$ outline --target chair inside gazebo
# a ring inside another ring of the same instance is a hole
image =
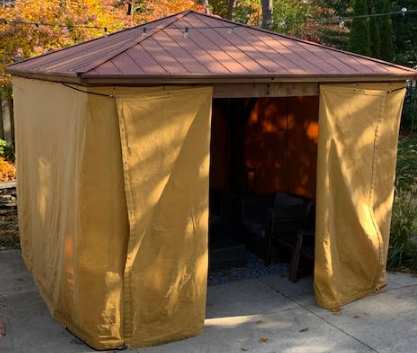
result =
[[[314,223],[316,172],[318,131],[318,96],[251,98],[214,98],[213,103],[211,138],[209,246],[210,271],[245,266],[250,255],[260,258],[266,266],[278,262],[285,262],[289,264],[289,280],[296,281],[301,275],[312,272],[314,245]]]

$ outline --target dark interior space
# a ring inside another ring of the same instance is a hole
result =
[[[211,138],[209,252],[210,272],[228,268],[245,267],[249,254],[257,256],[267,265],[278,262],[285,262],[289,264],[289,280],[296,281],[301,274],[312,271],[314,247],[314,223],[316,172],[318,131],[318,96],[294,97],[213,99]]]

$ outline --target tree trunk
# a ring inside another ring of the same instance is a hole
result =
[[[227,15],[227,19],[232,20],[233,18],[233,13],[235,5],[235,0],[228,0],[228,6]]]
[[[11,143],[13,146],[13,150],[15,147],[15,133],[14,114],[14,102],[12,97],[9,97],[8,101],[9,109],[10,126],[11,138]]]
[[[262,28],[267,29],[272,29],[272,22],[273,24],[272,18],[273,4],[273,0],[261,0],[262,2]]]
[[[1,92],[0,93],[0,139],[4,139],[5,138],[4,133],[3,113],[3,100]]]
[[[4,140],[11,144],[13,143],[12,119],[13,119],[11,114],[12,114],[10,103],[11,101],[8,97],[4,97],[2,101],[3,117]]]

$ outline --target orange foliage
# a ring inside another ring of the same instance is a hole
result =
[[[10,78],[5,71],[5,66],[13,62],[56,49],[68,46],[131,26],[152,20],[189,9],[202,11],[204,7],[193,0],[133,0],[134,15],[128,15],[127,10],[130,1],[108,0],[16,0],[14,6],[0,6],[0,18],[6,21],[0,21],[0,86],[9,86]],[[52,26],[41,25],[43,23],[52,24]]]
[[[186,10],[191,9],[198,11],[203,11],[204,9],[202,5],[197,4],[197,2],[193,0],[157,0],[159,1],[151,0],[144,0],[140,2],[140,11],[134,15],[135,22],[139,22],[141,23],[146,22],[163,17]]]
[[[110,32],[126,27],[130,22],[130,18],[126,13],[126,9],[114,6],[115,1],[107,0],[69,0],[65,1],[59,0],[16,0],[15,6],[0,6],[0,16],[4,21],[0,21],[0,86],[8,86],[9,78],[5,72],[5,65],[13,62],[56,49],[72,45],[105,34],[105,27]],[[38,25],[40,23],[52,24],[52,26]],[[99,28],[88,28],[79,26],[101,27]]]
[[[15,166],[11,163],[5,160],[3,159],[5,158],[0,157],[0,182],[15,180],[16,176],[16,171]]]

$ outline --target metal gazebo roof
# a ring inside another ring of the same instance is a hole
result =
[[[13,75],[57,81],[92,84],[110,84],[125,83],[129,84],[183,82],[195,83],[218,82],[281,82],[366,81],[401,80],[417,77],[417,71],[409,68],[323,46],[317,44],[229,21],[216,17],[192,11],[187,11],[121,31],[67,48],[52,52],[9,66],[8,70]]]

